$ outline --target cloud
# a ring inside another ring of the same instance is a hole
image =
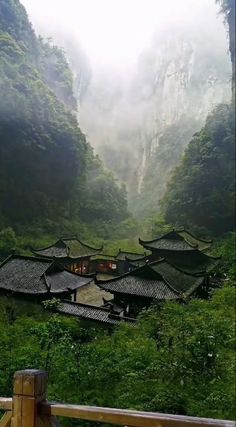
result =
[[[157,0],[36,0],[22,0],[36,29],[50,36],[60,31],[69,32],[82,44],[92,63],[105,64],[113,64],[118,67],[135,62],[139,54],[148,45],[156,30],[168,26],[170,22],[181,23],[205,19],[217,21],[215,0],[171,0],[167,1]]]

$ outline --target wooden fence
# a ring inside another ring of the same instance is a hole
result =
[[[6,411],[0,421],[0,427],[54,427],[59,426],[56,416],[73,418],[77,419],[124,426],[141,427],[202,427],[206,426],[219,427],[231,427],[235,426],[235,422],[229,421],[173,415],[117,409],[75,405],[51,403],[46,400],[47,373],[43,371],[33,370],[17,371],[14,376],[14,393],[13,398],[0,398],[0,410]]]

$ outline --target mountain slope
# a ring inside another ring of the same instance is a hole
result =
[[[235,212],[234,201],[234,141],[235,129],[234,110],[233,106],[225,105],[220,105],[215,110],[208,118],[205,125],[200,132],[194,135],[186,150],[182,161],[180,165],[176,170],[168,186],[164,200],[166,218],[168,222],[182,225],[203,227],[215,234],[221,234],[234,228],[234,216]]]
[[[73,83],[72,74],[62,51],[56,47],[37,38],[29,22],[25,10],[18,0],[1,0],[0,7],[0,172],[0,226],[26,224],[39,220],[45,221],[49,218],[56,220],[65,218],[79,220],[82,214],[86,221],[84,211],[92,196],[94,203],[98,198],[101,205],[108,195],[95,190],[91,193],[89,186],[91,181],[90,177],[92,169],[95,177],[105,179],[106,173],[101,163],[95,158],[92,150],[80,129],[76,117],[76,104],[73,92]],[[124,191],[117,186],[114,177],[107,179],[107,193],[112,192],[110,204],[113,205],[113,199],[120,202],[114,219],[114,209],[108,209],[107,217],[110,221],[123,219],[128,216]],[[98,220],[97,213],[90,210],[89,221]]]
[[[194,135],[186,150],[183,158],[180,164],[176,169],[168,185],[167,189],[163,202],[163,207],[167,221],[177,224],[181,223],[187,226],[201,227],[206,228],[212,233],[219,235],[232,230],[235,228],[235,112],[234,95],[231,102],[229,105],[220,105],[208,116],[205,126],[198,133]],[[232,15],[235,11],[235,2],[230,0],[221,1],[222,9],[225,15],[229,31],[229,45],[233,70],[232,77],[232,89],[234,94],[235,87],[235,56],[232,50],[233,45],[232,40],[235,34],[235,25],[232,21]]]

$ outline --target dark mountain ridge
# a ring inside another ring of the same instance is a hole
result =
[[[29,225],[37,221],[45,222],[49,219],[61,222],[66,219],[89,222],[103,220],[119,222],[128,216],[124,189],[119,187],[111,174],[106,171],[98,158],[94,156],[93,151],[79,127],[76,116],[76,102],[73,92],[73,76],[63,52],[51,42],[36,37],[24,8],[18,0],[1,0],[0,7],[0,183],[0,227],[25,225]]]

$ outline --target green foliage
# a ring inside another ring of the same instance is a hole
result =
[[[225,21],[227,24],[229,32],[229,48],[231,57],[232,67],[232,81],[233,99],[235,95],[235,0],[216,0],[216,2],[220,4],[221,10],[221,11],[224,15],[225,19]]]
[[[171,225],[167,224],[163,215],[159,214],[160,215],[155,215],[147,217],[143,223],[142,230],[142,236],[146,235],[149,238],[155,238],[156,236],[164,234],[168,232],[172,229]]]
[[[234,380],[235,344],[234,323],[235,319],[234,306],[234,288],[229,285],[215,291],[212,301],[192,300],[187,306],[176,303],[167,303],[159,307],[154,306],[142,314],[138,326],[121,325],[111,334],[101,330],[91,328],[83,329],[79,323],[61,316],[44,313],[37,306],[14,303],[7,299],[1,302],[0,338],[1,344],[0,369],[0,389],[2,395],[11,395],[11,384],[13,372],[17,369],[26,368],[40,368],[49,370],[49,398],[54,400],[85,404],[164,412],[216,418],[233,419],[235,394]]]
[[[0,165],[1,169],[0,182],[1,212],[11,223],[32,221],[32,219],[42,216],[55,217],[63,212],[71,195],[76,178],[84,175],[86,146],[85,138],[78,127],[75,117],[67,111],[53,94],[49,87],[45,85],[39,71],[31,60],[30,56],[21,49],[17,39],[13,39],[9,34],[1,33],[0,43],[5,46],[0,61],[0,88],[1,98],[5,101],[0,103],[0,134],[1,138],[0,153]]]
[[[169,223],[188,226],[203,227],[215,234],[220,234],[234,229],[234,139],[235,131],[234,110],[233,106],[220,105],[209,115],[205,126],[201,131],[194,135],[186,150],[182,161],[179,167],[177,167],[169,183],[164,200],[164,210],[166,219]]]
[[[40,46],[40,68],[41,68],[45,83],[52,89],[54,93],[60,101],[64,102],[66,106],[72,110],[76,111],[77,105],[76,100],[73,93],[73,76],[68,63],[65,56],[64,52],[56,46],[52,44],[51,40],[44,41],[41,37],[39,40]]]
[[[93,152],[91,149],[87,156],[88,166],[88,175],[82,192],[79,197],[83,199],[83,202],[80,206],[80,217],[86,221],[97,221],[98,219],[102,221],[109,221],[113,220],[119,222],[125,219],[128,215],[126,199],[126,192],[125,187],[119,187],[111,172],[105,170],[98,156],[94,156]]]
[[[92,328],[88,331],[83,329],[75,320],[53,314],[51,315],[36,304],[19,300],[10,299],[6,297],[0,297],[0,340],[1,344],[0,361],[0,396],[12,395],[12,381],[13,375],[16,370],[31,368],[42,369],[48,370],[51,383],[49,391],[49,397],[53,397],[50,393],[50,389],[54,389],[54,396],[61,399],[66,400],[66,394],[70,396],[69,389],[73,381],[73,373],[76,373],[78,361],[76,352],[81,345],[95,338],[99,332]],[[64,394],[59,397],[64,385]],[[60,383],[60,390],[56,391]]]
[[[60,235],[74,224],[76,230],[72,230],[73,235],[78,229],[86,228],[86,223],[110,222],[113,226],[128,217],[125,189],[118,186],[113,176],[104,169],[99,159],[95,156],[80,129],[75,114],[76,104],[73,92],[73,81],[72,74],[63,51],[48,41],[36,37],[31,27],[24,9],[17,0],[2,0],[0,7],[0,125],[0,196],[1,210],[0,217],[1,227],[12,226],[23,239],[37,228],[45,235]]]
[[[234,279],[236,278],[236,239],[235,232],[233,233],[229,233],[222,239],[218,241],[214,244],[213,250],[212,252],[214,256],[222,256],[222,259],[219,267],[220,271],[221,274],[229,278]]]
[[[193,134],[200,127],[197,121],[189,117],[179,120],[177,123],[170,126],[167,126],[159,140],[158,145],[148,160],[146,170],[140,195],[133,198],[135,216],[143,218],[152,215],[156,215],[160,210],[160,201],[164,195],[166,189],[166,185],[172,172],[179,163],[183,154],[184,150]]]
[[[11,252],[15,249],[17,240],[16,237],[14,230],[10,227],[8,227],[6,228],[1,230],[0,233],[0,258],[3,257],[5,257]]]
[[[61,302],[61,300],[54,297],[54,298],[47,300],[43,302],[43,307],[46,309],[53,310],[59,307]]]
[[[27,16],[25,9],[19,0],[1,0],[0,5],[0,31],[7,33],[14,39],[17,40],[19,45],[21,49],[33,56],[37,53],[37,42],[36,37]]]
[[[138,238],[132,238],[134,239],[128,238],[130,239],[119,239],[112,241],[105,241],[104,248],[104,253],[110,254],[113,255],[117,255],[120,249],[124,251],[132,252],[137,253],[142,253],[143,251],[138,242]]]

